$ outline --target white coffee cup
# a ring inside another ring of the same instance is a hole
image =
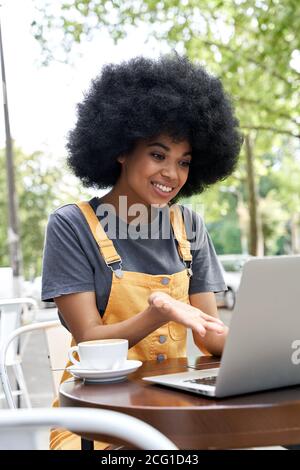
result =
[[[82,369],[101,370],[114,370],[122,368],[124,366],[127,359],[128,351],[128,339],[104,339],[102,340],[95,340],[78,343],[78,345],[71,348],[68,353],[69,359],[72,363]],[[80,361],[76,360],[73,354],[75,351],[78,353]]]

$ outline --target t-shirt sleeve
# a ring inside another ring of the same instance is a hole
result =
[[[191,252],[193,257],[192,266],[193,275],[190,280],[189,295],[204,292],[219,292],[227,290],[227,287],[224,280],[220,263],[218,259],[210,236],[206,228],[202,217],[194,211],[189,210],[185,212],[185,222],[187,237],[191,243]]]
[[[50,214],[50,216],[47,227],[44,247],[42,275],[42,293],[41,297],[43,301],[51,301],[56,297],[66,294],[90,291],[95,291],[93,269],[81,245],[77,235],[71,225],[64,217],[57,213]]]

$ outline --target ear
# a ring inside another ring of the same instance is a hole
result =
[[[117,157],[117,161],[122,164],[122,162],[123,164],[126,158],[124,154],[121,155]]]

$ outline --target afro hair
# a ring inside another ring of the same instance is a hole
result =
[[[138,57],[116,64],[105,64],[101,74],[94,79],[82,102],[77,105],[77,122],[74,129],[70,131],[67,144],[68,154],[68,166],[82,182],[84,186],[102,189],[114,186],[121,173],[121,166],[116,157],[132,151],[136,142],[140,139],[147,139],[163,134],[167,134],[176,141],[188,140],[192,148],[192,160],[187,181],[176,198],[187,197],[200,193],[208,186],[229,176],[235,168],[242,143],[242,139],[229,96],[225,92],[219,79],[209,74],[202,66],[194,64],[190,60],[175,53],[161,56],[157,59]]]

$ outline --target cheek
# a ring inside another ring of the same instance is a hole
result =
[[[182,170],[182,173],[180,177],[181,186],[183,186],[186,182],[188,178],[189,174],[189,170],[183,172]]]
[[[135,174],[139,179],[144,178],[148,178],[156,174],[159,170],[158,165],[150,159],[141,159],[138,163],[135,169]]]
[[[130,168],[128,168],[128,180],[129,184],[136,188],[140,187],[145,185],[145,180],[151,178],[151,175],[155,174],[154,173],[153,169],[152,169],[150,164],[150,166],[146,164],[146,162],[143,164],[142,162],[138,162]]]

